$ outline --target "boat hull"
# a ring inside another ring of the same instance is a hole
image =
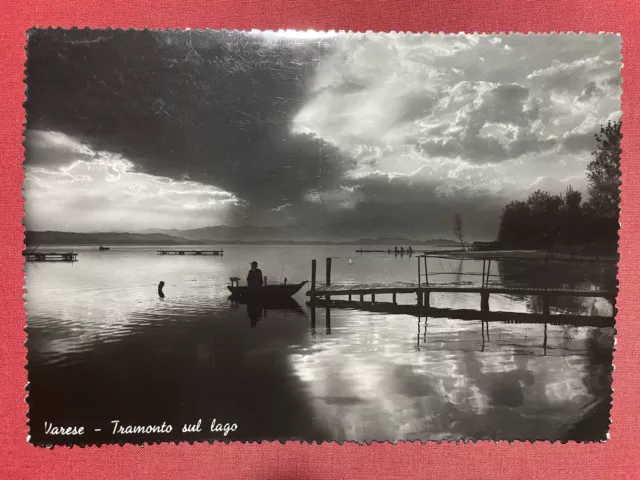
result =
[[[227,286],[233,297],[246,298],[286,298],[290,297],[299,291],[306,282],[307,281],[295,284],[269,285],[261,287],[235,286]]]

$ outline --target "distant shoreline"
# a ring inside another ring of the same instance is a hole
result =
[[[151,247],[156,246],[177,246],[186,245],[197,246],[220,245],[315,245],[352,246],[384,246],[397,245],[386,242],[372,243],[352,242],[312,241],[288,241],[284,240],[280,241],[214,241],[206,241],[164,242],[155,242],[151,243],[139,242],[135,243],[99,242],[51,242],[25,243],[26,247],[47,246],[103,246],[116,247],[139,246],[147,246]],[[398,247],[418,246],[443,247],[451,248],[452,244],[444,244],[416,242],[397,243]]]

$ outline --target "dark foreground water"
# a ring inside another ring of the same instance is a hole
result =
[[[94,248],[79,248],[79,261],[73,264],[33,263],[27,264],[28,357],[31,442],[38,444],[196,440],[344,440],[543,439],[604,440],[608,423],[614,329],[547,324],[518,324],[395,315],[340,309],[309,311],[303,291],[289,303],[270,305],[244,305],[229,301],[227,287],[229,276],[245,277],[250,261],[256,259],[271,283],[286,277],[291,282],[309,279],[311,258],[318,258],[322,276],[325,256],[333,257],[333,277],[336,282],[416,282],[416,258],[355,254],[353,246],[226,246],[224,257],[157,256],[154,248],[123,247],[100,253]],[[515,286],[544,281],[556,286],[601,288],[615,286],[615,268],[598,265],[573,266],[559,265],[549,275],[523,261],[496,262],[492,282]],[[433,281],[479,284],[480,261],[433,259],[429,265]],[[564,298],[553,304],[553,311],[605,315],[611,312],[611,304],[601,299],[576,300]],[[539,311],[535,299],[491,296],[491,309],[516,312]],[[478,295],[440,295],[432,297],[432,307],[479,308]],[[117,421],[119,426],[172,426],[172,432],[145,435],[112,433]],[[54,435],[45,433],[45,423],[60,427],[84,427],[83,435]],[[182,426],[200,421],[200,433],[182,433]],[[157,283],[166,281],[164,300],[157,296]]]

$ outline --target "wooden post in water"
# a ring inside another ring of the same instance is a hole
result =
[[[326,260],[326,286],[330,286],[331,284],[331,269],[332,261],[331,257],[327,257]],[[327,295],[325,297],[327,301],[329,301],[331,296]]]
[[[484,312],[489,312],[489,293],[487,292],[481,292],[481,311]]]
[[[394,305],[397,304],[397,298],[396,293],[393,293],[392,296],[393,300],[392,300]]]
[[[372,293],[371,296],[371,300],[372,304],[375,303],[375,293]]]
[[[430,308],[430,293],[428,290],[424,292],[424,300],[423,304],[426,308]]]
[[[326,323],[325,322],[326,330],[326,334],[329,335],[331,334],[331,318],[330,309],[328,306],[325,311],[325,315]]]
[[[486,258],[483,258],[482,273],[482,288],[485,288],[485,272],[486,262]]]
[[[428,258],[426,255],[424,258],[425,282],[425,283],[428,287],[429,284],[428,275]]]
[[[314,259],[312,260],[311,275],[311,301],[312,305],[315,305],[316,301],[316,260]]]

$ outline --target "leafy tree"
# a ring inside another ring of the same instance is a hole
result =
[[[617,219],[619,214],[620,158],[621,151],[620,144],[622,137],[620,120],[601,127],[600,133],[594,135],[598,145],[597,150],[591,153],[595,158],[587,165],[587,175],[589,182],[589,203],[598,217],[609,219]]]
[[[617,243],[620,175],[619,170],[620,160],[621,122],[610,122],[601,128],[600,133],[595,135],[598,145],[597,151],[592,152],[594,157],[587,167],[589,202],[582,204],[583,194],[569,186],[563,195],[552,195],[546,191],[538,190],[530,194],[526,201],[513,201],[504,207],[501,216],[498,238],[504,248],[552,248],[556,245],[588,245],[599,250],[615,250]]]
[[[498,239],[504,248],[531,248],[531,237],[532,227],[531,218],[532,216],[530,207],[528,203],[523,201],[513,201],[504,207],[501,216]]]
[[[582,193],[574,189],[570,186],[568,186],[565,193],[564,200],[566,211],[572,213],[577,212],[580,210],[582,199]]]

